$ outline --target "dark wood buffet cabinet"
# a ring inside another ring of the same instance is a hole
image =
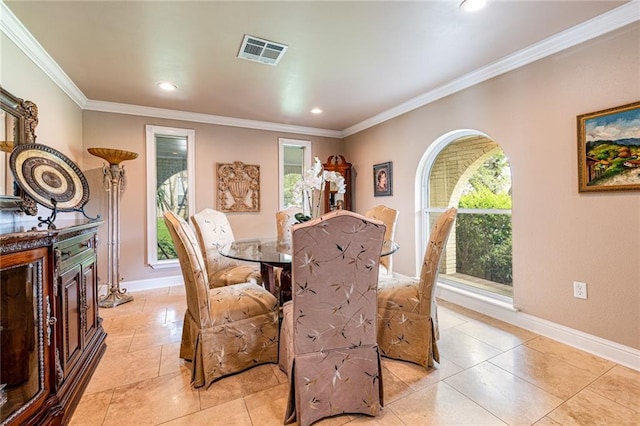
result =
[[[98,284],[96,255],[97,231],[102,221],[93,221],[52,230],[37,230],[0,234],[0,425],[63,424],[67,423],[104,351],[106,334],[102,327],[102,320],[98,314]]]

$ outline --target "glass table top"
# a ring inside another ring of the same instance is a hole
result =
[[[277,264],[290,264],[292,259],[291,250],[291,241],[287,240],[278,240],[273,238],[271,239],[261,239],[239,240],[219,247],[219,252],[224,256],[239,260],[257,262]],[[390,255],[399,249],[398,244],[390,240],[386,240],[383,244],[381,256]]]

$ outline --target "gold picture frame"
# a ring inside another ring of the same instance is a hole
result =
[[[640,101],[633,103],[577,116],[578,136],[578,164],[579,192],[635,190],[640,190],[640,125]]]
[[[217,189],[217,209],[222,212],[228,213],[237,212],[260,212],[260,170],[259,165],[250,165],[239,162],[231,163],[216,163]]]

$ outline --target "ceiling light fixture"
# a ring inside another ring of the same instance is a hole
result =
[[[172,91],[177,90],[178,86],[174,83],[166,81],[162,81],[157,83],[158,87],[163,90],[168,91]]]
[[[309,111],[313,114],[321,114],[323,112],[322,109],[321,109],[317,107],[314,108],[310,110],[312,111]]]
[[[487,0],[462,0],[459,7],[465,11],[468,12],[472,12],[477,11],[483,8],[487,5]]]

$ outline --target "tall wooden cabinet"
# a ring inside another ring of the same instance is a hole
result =
[[[2,341],[0,383],[0,424],[63,424],[68,421],[105,349],[105,333],[99,316],[97,303],[96,232],[102,222],[94,221],[53,230],[18,232],[0,235],[0,332]]]
[[[346,161],[343,155],[333,155],[328,158],[326,163],[323,164],[323,170],[339,172],[345,180],[345,187],[346,189],[344,194],[337,194],[337,188],[335,188],[327,181],[326,186],[324,193],[324,213],[338,208],[348,210],[353,210],[353,198],[354,192],[352,174],[352,164]]]

